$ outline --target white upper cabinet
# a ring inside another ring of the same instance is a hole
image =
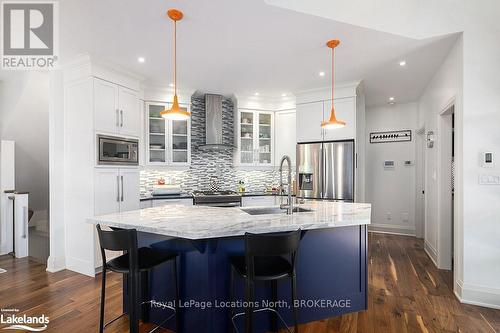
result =
[[[191,125],[190,120],[166,120],[160,116],[160,112],[166,108],[170,107],[170,104],[156,103],[146,103],[147,133],[147,164],[156,165],[176,165],[181,166],[189,165],[191,160]],[[190,109],[188,105],[181,104],[181,107]]]
[[[274,113],[265,111],[247,110],[238,110],[238,164],[244,166],[272,166],[274,162]]]
[[[111,83],[94,77],[94,103],[95,125],[95,131],[113,134],[118,134],[141,137],[141,113],[138,95],[136,91],[122,87],[116,84]]]
[[[351,139],[354,139],[356,136],[355,128],[356,114],[356,102],[355,97],[347,97],[349,98],[335,99],[335,107],[336,115],[337,119],[346,122],[346,126],[342,128],[338,129],[324,130],[324,141]],[[324,103],[324,120],[328,120],[330,116],[331,106],[331,100],[325,100]]]
[[[323,101],[317,101],[319,102],[314,102],[302,104],[298,104],[296,107],[296,130],[297,142],[302,142],[323,141],[323,130],[321,127],[321,123],[323,120],[323,116],[324,110]]]
[[[118,98],[120,114],[120,133],[122,134],[134,136],[140,136],[141,130],[141,116],[140,103],[137,92],[133,90],[123,87],[119,87],[119,91]]]
[[[297,141],[296,132],[296,113],[294,109],[290,111],[284,111],[276,112],[275,117],[275,165],[279,165],[282,156],[287,155],[292,159],[292,165],[296,165],[296,145]]]
[[[118,85],[99,79],[94,79],[94,99],[95,131],[112,133],[117,132],[120,124],[120,113],[118,103]]]
[[[309,142],[326,141],[352,139],[356,138],[356,97],[347,97],[334,100],[337,119],[347,122],[344,128],[328,130],[322,130],[321,125],[322,121],[328,120],[330,116],[331,106],[331,100],[317,101],[308,103],[298,104],[296,108],[297,114],[297,142]]]

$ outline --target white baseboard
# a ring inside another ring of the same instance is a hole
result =
[[[67,257],[66,260],[66,269],[82,274],[92,277],[94,278],[95,274],[94,262],[81,260],[81,259],[71,257]]]
[[[65,261],[65,257],[58,257],[50,256],[47,260],[47,266],[46,270],[52,273],[60,271],[66,269]]]
[[[436,267],[438,267],[437,261],[438,257],[438,255],[436,250],[426,239],[424,242],[424,250],[427,254]]]
[[[372,224],[368,225],[368,229],[370,232],[374,232],[392,234],[410,236],[415,236],[415,229],[411,227],[407,226],[399,225],[384,224],[380,224],[374,223],[376,224]]]
[[[487,287],[465,283],[461,281],[456,281],[456,287],[455,294],[462,303],[497,309],[500,309],[500,289]]]

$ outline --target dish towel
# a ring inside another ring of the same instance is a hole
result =
[[[4,269],[1,269],[0,267],[0,274],[3,273],[8,272]]]

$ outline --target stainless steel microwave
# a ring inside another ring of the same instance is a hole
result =
[[[97,135],[97,148],[98,153],[97,160],[97,164],[102,165],[139,165],[139,141],[136,139],[117,137],[102,135]]]

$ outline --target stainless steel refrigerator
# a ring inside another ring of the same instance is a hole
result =
[[[315,143],[305,143],[297,145],[297,166],[298,196],[302,198],[327,199],[349,201],[354,201],[354,140],[347,140],[345,141],[338,141]]]

